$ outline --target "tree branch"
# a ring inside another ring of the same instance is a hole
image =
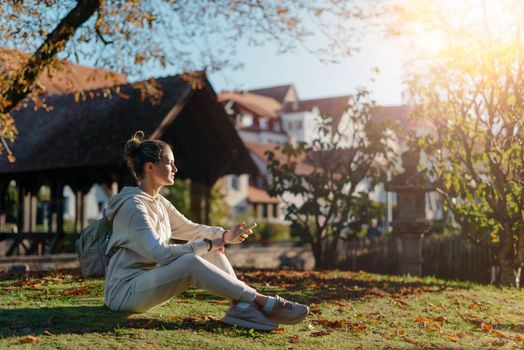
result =
[[[78,0],[76,6],[65,16],[54,30],[49,34],[44,42],[27,62],[6,90],[3,91],[0,96],[5,101],[5,105],[0,106],[0,112],[4,113],[8,113],[22,100],[29,94],[30,88],[44,68],[49,65],[57,53],[63,50],[66,44],[80,26],[86,22],[100,6],[100,0]]]

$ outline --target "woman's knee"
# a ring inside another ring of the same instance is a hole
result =
[[[195,254],[186,254],[184,255],[178,259],[178,263],[184,265],[186,271],[193,273],[197,271],[202,268],[203,265],[205,265],[204,259],[199,256]]]

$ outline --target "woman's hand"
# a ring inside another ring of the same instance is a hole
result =
[[[223,253],[225,252],[224,243],[223,239],[219,238],[211,240],[212,243],[211,252],[218,252]]]
[[[253,230],[251,229],[239,235],[240,232],[244,229],[245,225],[245,223],[241,223],[226,231],[223,234],[223,239],[224,243],[233,244],[238,244],[244,242],[249,236],[249,235],[253,234]]]

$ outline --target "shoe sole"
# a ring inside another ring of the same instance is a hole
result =
[[[225,316],[222,321],[227,324],[245,328],[252,328],[258,330],[273,330],[277,329],[278,325],[273,326],[267,325],[263,325],[256,323],[228,316]]]
[[[299,323],[305,319],[308,316],[309,312],[309,308],[307,308],[305,313],[296,317],[297,318],[291,319],[280,319],[266,316],[269,320],[273,321],[279,324],[282,324],[291,325]]]

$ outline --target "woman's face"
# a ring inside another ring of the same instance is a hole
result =
[[[163,157],[157,162],[153,164],[151,172],[149,172],[152,178],[153,183],[158,187],[166,185],[170,185],[174,184],[174,179],[177,169],[174,163],[174,156],[171,149],[167,148],[164,152]]]

